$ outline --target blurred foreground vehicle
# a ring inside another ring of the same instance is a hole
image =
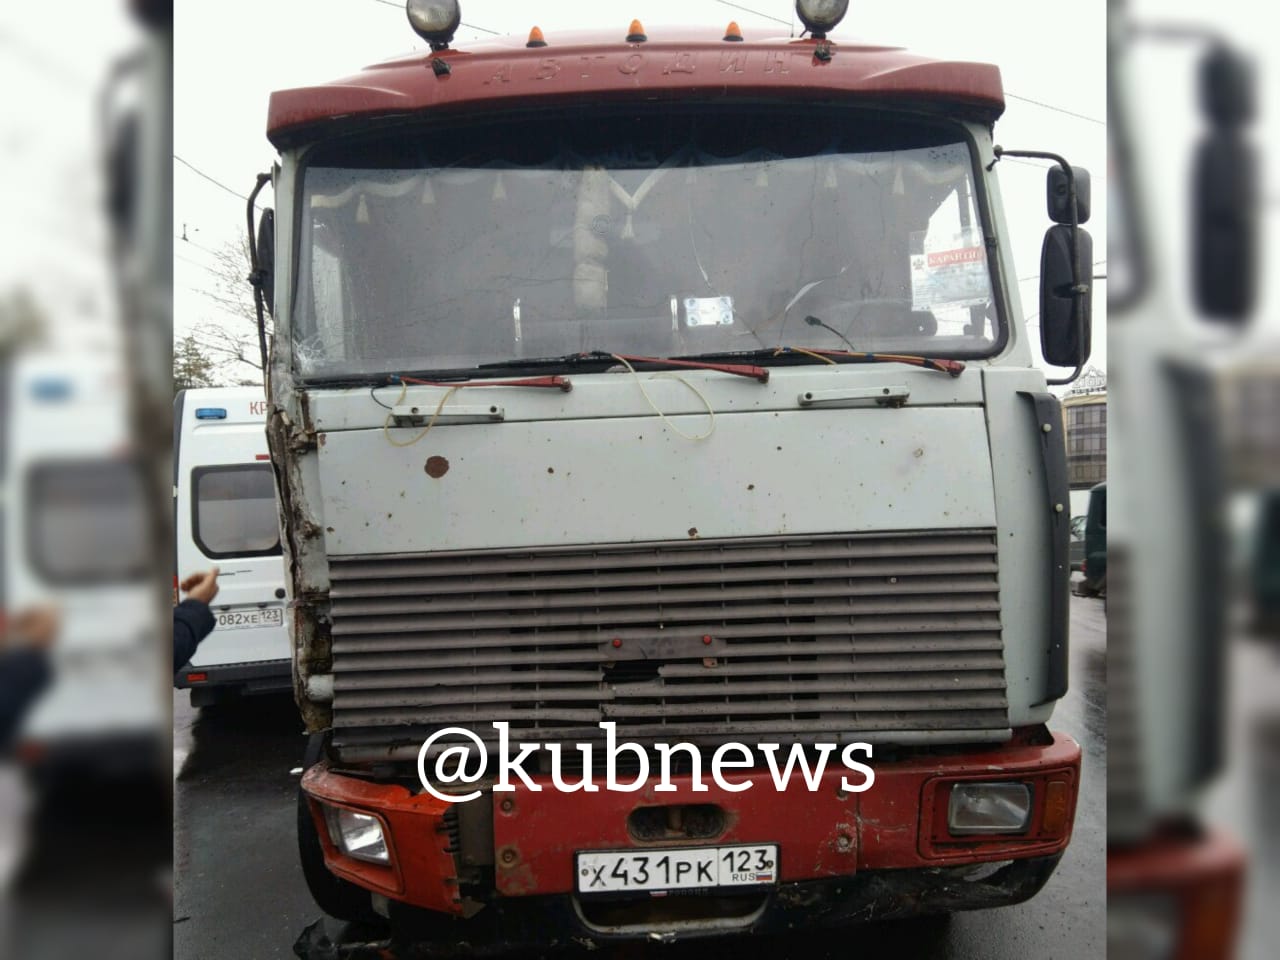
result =
[[[149,508],[137,459],[132,456],[126,417],[126,386],[120,364],[102,356],[78,356],[64,352],[26,352],[13,359],[5,401],[8,423],[5,435],[9,501],[4,528],[4,596],[11,611],[46,605],[59,611],[62,627],[51,650],[54,683],[33,707],[19,735],[18,754],[42,776],[64,780],[81,775],[160,774],[165,759],[155,732],[165,717],[157,637],[168,629],[156,625],[149,600],[155,588],[148,576],[151,558],[145,516]]]
[[[991,134],[1005,101],[998,69],[828,39],[845,5],[800,1],[806,40],[744,40],[739,30],[631,30],[451,48],[457,4],[409,2],[410,21],[434,52],[389,62],[343,82],[274,93],[267,132],[282,156],[258,234],[255,279],[274,310],[269,436],[281,499],[298,701],[312,738],[298,820],[304,871],[317,902],[335,917],[390,918],[396,937],[482,946],[709,936],[1000,906],[1032,897],[1052,874],[1072,834],[1081,748],[1046,725],[1067,688],[1068,480],[1061,408],[1034,362],[994,172],[1002,155],[1048,158],[1039,347],[1049,362],[1079,373],[1090,352],[1089,176],[1052,154],[999,150]],[[461,749],[470,768],[501,753],[491,721],[576,758],[589,742],[602,762],[603,722],[635,747],[642,793],[563,791],[547,750],[526,763],[530,783],[496,792],[494,774],[437,789],[478,796],[455,806],[424,790],[417,771],[438,757],[423,742],[445,727],[468,727],[483,741]],[[813,790],[797,779],[780,791],[751,747],[726,788],[682,759],[668,794],[657,789],[660,747],[677,741],[714,751],[734,742],[794,745],[874,743],[875,786],[850,791],[832,757]]]
[[[186,665],[176,665],[175,686],[190,689],[192,706],[206,706],[243,694],[291,690],[290,648],[284,622],[284,576],[274,482],[265,433],[266,401],[262,388],[185,389],[174,398],[175,527],[177,538],[175,579],[217,563],[221,571],[218,595],[212,607],[217,626]]]
[[[1108,716],[1108,955],[1121,959],[1210,960],[1234,955],[1243,896],[1246,858],[1237,840],[1205,822],[1200,799],[1222,770],[1225,755],[1228,568],[1225,529],[1228,483],[1221,399],[1222,370],[1255,306],[1257,163],[1248,136],[1255,98],[1250,67],[1240,53],[1206,30],[1135,26],[1113,5],[1109,131],[1112,150],[1108,304],[1111,425],[1109,493],[1113,511],[1105,552],[1109,599]],[[1191,190],[1174,198],[1161,194],[1162,172],[1182,157],[1152,145],[1151,107],[1138,98],[1134,58],[1143,44],[1169,40],[1193,42],[1198,52],[1197,103],[1162,105],[1162,110],[1197,109],[1203,129],[1193,151]],[[1189,270],[1170,269],[1189,260]]]

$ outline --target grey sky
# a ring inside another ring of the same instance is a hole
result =
[[[0,208],[6,228],[0,232],[0,292],[20,285],[29,288],[54,321],[55,334],[101,333],[113,311],[104,251],[98,97],[111,63],[129,48],[138,35],[121,2],[77,5],[74,22],[75,46],[68,42],[67,12],[61,4],[5,4],[0,7],[0,88],[6,91],[0,126]]]
[[[369,64],[425,46],[408,27],[402,4],[391,0],[310,0],[305,4],[251,0],[177,5],[174,153],[235,192],[248,193],[256,173],[268,169],[275,155],[264,134],[267,99],[273,89],[337,79]],[[1087,0],[1074,6],[1069,17],[1056,17],[1053,34],[1045,29],[1049,5],[1021,0],[989,0],[981,5],[917,0],[907,3],[855,3],[834,37],[903,45],[919,53],[998,63],[1003,73],[1008,108],[997,126],[997,142],[1006,146],[1057,151],[1093,173],[1095,259],[1105,259],[1106,135],[1106,97],[1105,0]],[[630,0],[626,3],[573,0],[463,0],[463,21],[477,28],[524,35],[536,22],[553,43],[555,31],[579,28],[625,29],[638,16],[650,31],[663,24],[706,25],[713,34],[735,19],[748,36],[789,36],[793,10],[791,0],[743,0],[737,6],[715,0]],[[187,242],[175,239],[175,336],[200,323],[223,320],[205,292],[213,283],[211,251],[239,238],[244,228],[244,201],[180,164],[175,167],[175,238],[186,228]],[[1005,162],[999,171],[1019,279],[1025,312],[1035,312],[1040,241],[1046,226],[1043,171],[1029,164]],[[1093,363],[1105,367],[1105,283],[1097,283]],[[463,27],[454,45],[461,47],[488,34]]]

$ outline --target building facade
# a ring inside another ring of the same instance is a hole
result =
[[[1105,374],[1090,366],[1062,400],[1067,446],[1067,458],[1069,482],[1072,489],[1088,489],[1106,479],[1107,398]]]

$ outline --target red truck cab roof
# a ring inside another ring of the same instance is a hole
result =
[[[825,100],[890,104],[991,123],[1004,111],[1004,99],[999,68],[988,64],[931,59],[898,48],[860,43],[781,38],[725,40],[721,29],[683,27],[649,29],[646,42],[626,42],[624,30],[547,34],[547,46],[530,48],[523,37],[498,38],[434,53],[416,53],[367,67],[356,75],[324,84],[278,91],[270,97],[267,136],[279,149],[299,145],[363,122],[558,103],[646,100]]]

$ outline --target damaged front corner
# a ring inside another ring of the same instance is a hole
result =
[[[309,422],[304,405],[303,416],[295,421],[284,408],[272,407],[266,430],[275,470],[282,534],[281,540],[290,587],[289,626],[293,651],[294,696],[308,732],[319,732],[329,728],[332,721],[331,699],[314,696],[311,692],[325,689],[319,678],[329,676],[332,672],[328,569],[321,522],[309,514],[306,505],[314,501],[304,493],[318,484],[318,469],[314,429]]]

